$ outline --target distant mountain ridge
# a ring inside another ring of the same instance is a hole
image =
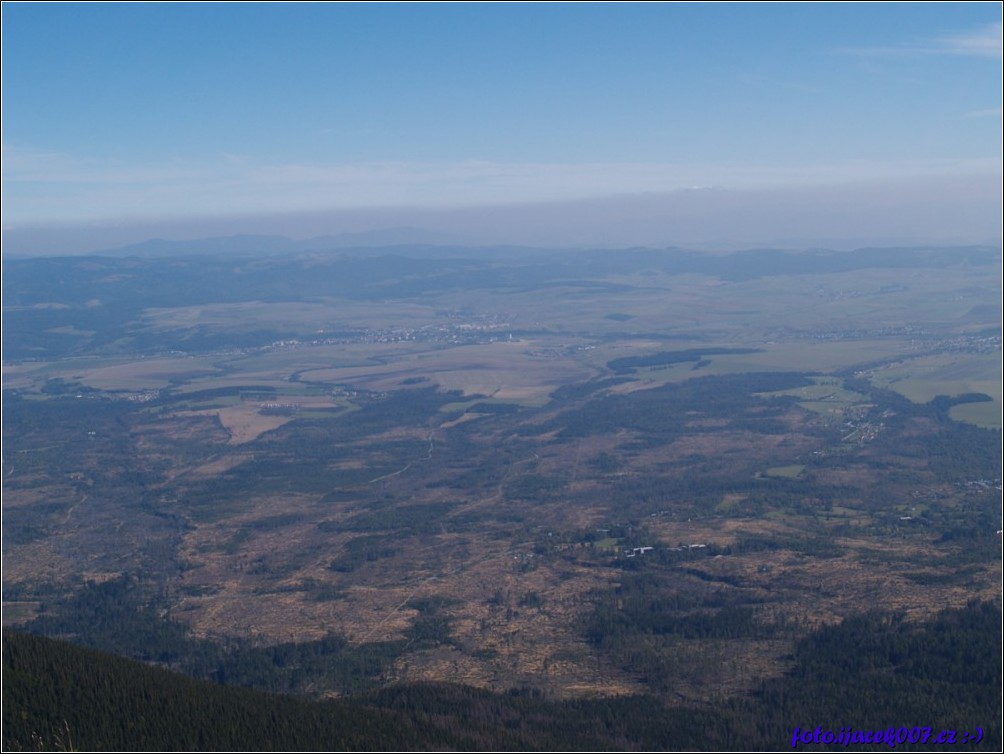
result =
[[[318,236],[300,240],[278,235],[241,234],[186,240],[153,239],[78,256],[156,258],[203,255],[210,256],[277,256],[326,252],[359,252],[368,255],[376,253],[415,257],[435,257],[442,258],[465,257],[547,255],[563,256],[569,253],[688,253],[700,256],[720,256],[747,259],[756,254],[790,258],[799,256],[836,257],[866,254],[884,258],[910,252],[929,254],[949,252],[993,254],[1002,248],[997,243],[946,245],[931,244],[865,245],[853,248],[810,245],[795,249],[780,245],[753,245],[739,250],[675,245],[618,247],[598,245],[561,248],[546,246],[470,243],[456,236],[410,227]]]
[[[402,245],[455,245],[462,241],[457,236],[409,227],[398,227],[389,229],[321,236],[299,240],[277,235],[240,234],[191,240],[152,239],[96,252],[92,255],[101,256],[160,257],[199,254],[280,254],[355,248],[372,248]]]

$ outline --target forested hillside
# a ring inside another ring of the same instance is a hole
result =
[[[945,612],[925,625],[908,624],[896,615],[876,613],[816,632],[798,643],[789,672],[742,698],[724,698],[712,707],[671,707],[651,697],[556,701],[536,691],[515,689],[505,694],[447,684],[398,686],[338,700],[316,701],[199,681],[155,667],[37,636],[5,631],[3,649],[3,746],[5,750],[79,749],[84,750],[340,750],[449,749],[510,750],[789,749],[796,728],[811,731],[886,731],[892,727],[907,740],[894,748],[905,750],[943,750],[949,733],[968,750],[997,750],[1001,741],[1001,614],[995,605],[974,602],[964,609]],[[800,748],[844,750],[841,745],[800,744]],[[888,750],[886,745],[855,745],[855,750]]]

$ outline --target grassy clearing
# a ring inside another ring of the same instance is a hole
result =
[[[446,414],[451,414],[462,411],[466,411],[473,406],[478,405],[519,406],[526,404],[517,401],[507,400],[500,400],[489,397],[475,397],[470,400],[450,402],[440,407],[439,412]]]
[[[838,378],[826,376],[816,376],[812,378],[814,384],[808,386],[762,394],[764,397],[781,396],[789,395],[798,398],[802,407],[820,414],[827,414],[840,413],[850,407],[862,405],[867,402],[867,396],[844,388],[842,381]]]
[[[224,427],[230,434],[229,445],[239,445],[252,441],[262,434],[285,424],[292,420],[293,416],[267,416],[259,414],[257,407],[245,405],[226,408],[197,410],[178,412],[177,416],[217,416]]]
[[[273,349],[260,352],[241,358],[240,369],[257,369],[290,372],[316,369],[337,368],[372,365],[401,358],[410,354],[420,353],[435,349],[426,343],[405,342],[379,343],[360,342],[328,345],[315,345]]]
[[[311,370],[300,375],[303,380],[349,385],[362,389],[376,391],[391,391],[405,388],[404,381],[424,377],[428,382],[414,383],[418,388],[431,383],[446,391],[459,391],[465,395],[481,395],[512,402],[546,402],[547,396],[561,385],[587,379],[594,374],[568,356],[522,342],[497,342],[488,344],[429,349],[414,353],[398,353],[366,366]]]
[[[2,380],[4,389],[19,390],[28,390],[37,387],[49,377],[55,375],[51,364],[47,362],[28,363],[15,365],[4,364],[2,368]]]
[[[262,434],[285,424],[312,411],[318,416],[330,416],[329,410],[344,407],[348,401],[339,401],[325,395],[306,396],[302,395],[278,394],[265,400],[242,400],[237,396],[228,396],[213,398],[206,402],[184,401],[172,405],[172,409],[188,409],[177,411],[178,416],[193,415],[217,416],[223,426],[230,434],[229,445],[239,445],[252,441]],[[263,404],[276,404],[289,407],[288,414],[263,413]]]
[[[74,370],[79,376],[78,380],[91,387],[102,390],[142,390],[166,388],[174,382],[188,381],[198,377],[217,374],[218,370],[209,357],[180,357],[176,358],[153,358],[82,370]]]
[[[999,398],[993,402],[975,403],[958,405],[951,408],[949,414],[954,420],[973,424],[986,429],[1002,429],[1002,405]]]
[[[325,332],[358,329],[403,326],[411,327],[436,321],[437,317],[432,307],[400,301],[376,303],[332,299],[324,301],[298,302],[271,302],[253,301],[171,308],[149,309],[143,313],[143,322],[149,330],[160,331],[208,327],[217,332],[243,331],[249,329],[291,329],[312,331],[322,338]]]
[[[850,367],[860,363],[889,359],[908,352],[909,344],[905,339],[817,340],[805,339],[763,343],[756,346],[765,349],[760,353],[725,355],[712,358],[713,367],[724,373],[751,371],[807,371],[830,372]]]
[[[635,379],[656,382],[678,381],[698,376],[773,371],[807,371],[830,372],[851,367],[857,364],[897,358],[909,354],[909,344],[906,339],[890,339],[839,340],[793,340],[778,342],[757,339],[749,341],[735,340],[715,340],[698,344],[682,341],[675,343],[662,341],[634,339],[599,345],[596,349],[581,353],[580,360],[601,367],[609,360],[626,356],[703,347],[742,348],[762,349],[753,353],[708,355],[695,370],[695,362],[638,369]],[[821,390],[805,396],[806,400],[829,394]]]
[[[1002,396],[1000,353],[944,353],[904,360],[874,371],[870,376],[871,381],[878,386],[894,390],[915,403],[927,403],[939,395],[954,396],[975,393],[989,395],[992,400],[988,402],[965,404],[953,407],[950,414],[954,419],[992,428],[1001,428]]]
[[[193,410],[220,409],[240,405],[242,400],[237,396],[220,396],[216,397],[203,399],[183,400],[172,402],[170,406],[171,410]]]
[[[770,467],[764,472],[765,476],[773,478],[796,478],[801,475],[805,468],[805,465],[799,464],[795,464],[786,466]]]
[[[618,538],[608,537],[593,542],[593,548],[597,550],[612,550],[616,548],[620,541]]]
[[[96,375],[98,381],[104,376],[118,372],[127,373],[136,369],[136,365],[153,365],[155,360],[144,360],[138,361],[134,358],[108,357],[81,357],[49,362],[29,362],[3,365],[3,385],[5,389],[31,389],[39,387],[48,379],[61,378],[69,382],[79,382],[92,387],[100,387],[96,384],[92,384],[92,377]],[[179,362],[182,360],[172,359],[166,361]],[[205,362],[200,362],[200,366],[206,366]],[[111,388],[115,389],[132,389],[130,388]],[[187,362],[190,368],[191,362]]]
[[[490,402],[496,402],[494,401],[490,401],[483,398],[475,398],[465,401],[458,401],[445,404],[439,408],[439,412],[446,414],[451,414],[460,411],[465,411],[476,404]]]
[[[962,353],[944,353],[902,360],[874,371],[869,377],[875,385],[895,390],[915,402],[927,402],[939,395],[951,396],[974,392],[984,392],[999,401],[1001,393],[1001,362],[999,353],[974,354]]]

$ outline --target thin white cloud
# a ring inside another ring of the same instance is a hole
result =
[[[977,30],[962,34],[948,36],[935,41],[935,49],[942,53],[1002,59],[1002,23],[994,23]]]
[[[985,109],[970,111],[963,114],[963,117],[968,118],[977,118],[998,117],[1002,117],[1002,106],[997,106],[997,107]]]
[[[833,50],[839,54],[863,57],[876,57],[922,55],[950,55],[998,59],[1002,59],[1002,24],[993,23],[971,31],[921,40],[911,43],[898,45],[863,47],[846,47]]]
[[[206,169],[178,161],[156,165],[124,164],[120,161],[77,156],[59,152],[15,147],[4,144],[2,150],[2,177],[5,187],[20,184],[125,184],[133,185],[171,180],[197,179]]]

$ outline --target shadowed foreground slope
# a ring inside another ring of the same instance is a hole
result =
[[[886,730],[889,726],[932,726],[933,730],[982,731],[980,742],[965,744],[968,750],[994,750],[1001,740],[1001,614],[995,605],[974,602],[964,609],[948,611],[926,624],[910,624],[893,615],[866,615],[814,633],[796,646],[791,671],[782,679],[766,682],[751,697],[727,699],[713,709],[668,708],[648,697],[550,702],[537,692],[514,690],[507,694],[449,685],[403,686],[340,700],[318,701],[214,684],[55,640],[5,631],[3,645],[3,749],[8,750],[67,748],[99,750],[297,750],[706,749],[770,750],[789,747],[794,728]],[[897,750],[936,750],[938,746],[896,745]],[[889,750],[885,744],[855,750]]]

